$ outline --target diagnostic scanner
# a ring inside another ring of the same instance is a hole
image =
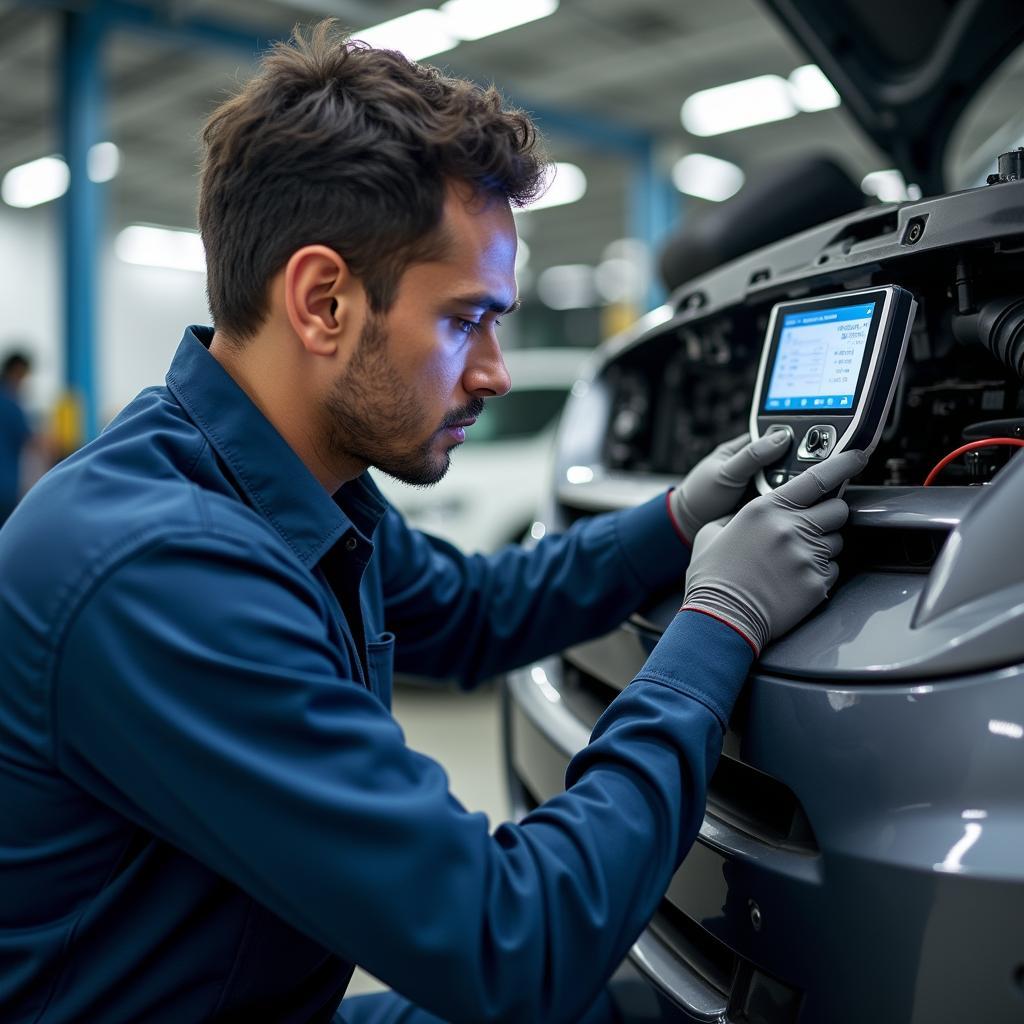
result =
[[[893,285],[778,304],[771,310],[750,413],[750,432],[753,439],[783,429],[791,439],[783,457],[755,477],[756,488],[764,495],[813,465],[847,448],[871,453],[879,440],[895,391],[917,305],[912,293]]]

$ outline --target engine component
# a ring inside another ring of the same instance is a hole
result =
[[[995,298],[985,303],[976,313],[953,317],[953,331],[957,338],[964,343],[979,343],[990,349],[995,356],[1020,378],[1024,378],[1024,298]]]

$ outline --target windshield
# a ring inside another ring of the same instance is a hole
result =
[[[471,430],[467,431],[467,443],[489,442],[528,438],[542,431],[556,420],[568,393],[567,388],[551,389],[522,388],[514,390],[499,399],[487,401],[483,415]]]

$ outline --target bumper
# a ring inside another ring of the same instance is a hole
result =
[[[860,686],[841,690],[756,672],[729,728],[698,840],[672,881],[657,915],[631,951],[632,964],[687,1020],[811,1024],[887,1024],[1024,1020],[1024,809],[1019,782],[1024,764],[1024,669],[1010,669],[922,686]],[[628,625],[610,636],[514,673],[507,679],[505,717],[507,772],[516,817],[562,790],[567,761],[584,745],[602,708],[638,669],[655,637]]]

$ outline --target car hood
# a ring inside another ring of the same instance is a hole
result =
[[[881,0],[761,0],[832,81],[848,110],[882,151],[889,154],[908,182],[916,182],[927,195],[947,191],[942,169],[944,153],[958,119],[985,80],[1024,40],[1024,5],[1018,0],[919,0],[913,4]]]

